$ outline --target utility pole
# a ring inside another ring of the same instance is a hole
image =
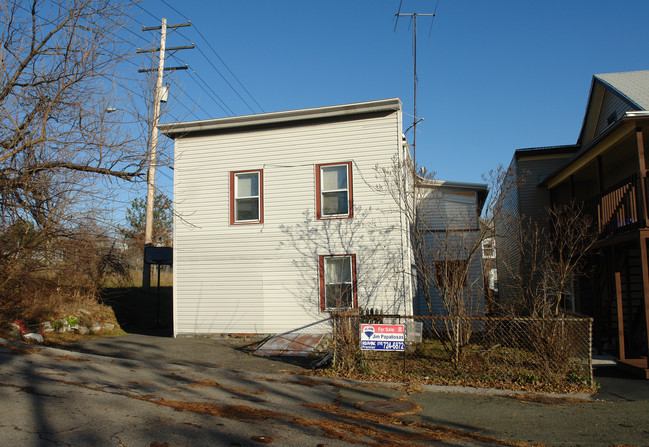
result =
[[[160,104],[162,100],[162,88],[164,71],[174,71],[188,68],[188,66],[180,67],[164,67],[165,58],[167,29],[173,29],[181,27],[191,26],[190,22],[185,24],[167,25],[166,18],[162,18],[161,26],[149,27],[143,27],[142,31],[161,30],[160,48],[147,49],[143,50],[138,49],[136,53],[150,53],[158,51],[159,53],[156,82],[155,86],[152,123],[151,122],[150,135],[149,162],[147,176],[147,192],[146,209],[145,232],[145,252],[143,256],[143,272],[142,285],[145,290],[149,290],[150,286],[150,263],[147,262],[146,255],[146,249],[153,246],[153,220],[155,189],[155,179],[157,159],[158,127],[160,116]],[[169,51],[175,51],[183,49],[191,49],[195,47],[192,43],[190,46],[172,47],[168,48]],[[151,72],[156,71],[156,69],[140,69],[139,72]]]

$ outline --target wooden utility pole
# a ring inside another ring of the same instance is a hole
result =
[[[147,291],[150,287],[150,264],[146,258],[146,249],[153,246],[153,220],[155,189],[155,179],[157,160],[158,127],[160,116],[160,105],[162,98],[162,88],[164,71],[187,69],[187,64],[183,67],[164,67],[167,29],[172,29],[189,26],[191,23],[172,25],[167,25],[166,18],[162,18],[161,26],[149,27],[143,27],[142,31],[161,30],[160,47],[156,49],[137,50],[137,53],[142,53],[159,52],[156,82],[155,86],[152,123],[150,129],[149,163],[147,175],[147,193],[146,208],[145,231],[145,252],[143,256],[143,272],[142,285]],[[169,51],[175,51],[183,49],[191,49],[195,46],[193,44],[189,46],[175,47],[169,47]],[[149,72],[156,71],[156,69],[140,69],[139,72]]]

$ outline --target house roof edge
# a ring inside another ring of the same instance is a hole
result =
[[[378,100],[312,108],[283,111],[203,120],[160,124],[158,127],[162,133],[172,138],[180,134],[187,134],[193,132],[230,129],[239,127],[291,122],[296,121],[339,117],[372,113],[401,110],[401,102],[397,97]]]

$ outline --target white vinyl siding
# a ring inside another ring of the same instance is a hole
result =
[[[457,263],[465,266],[467,273],[461,293],[469,316],[484,316],[485,307],[483,295],[482,261],[481,253],[474,253],[470,265],[466,269],[466,261],[473,247],[481,244],[477,239],[480,235],[478,222],[476,193],[450,187],[439,186],[428,188],[421,188],[418,194],[419,200],[418,208],[420,218],[424,220],[426,233],[422,238],[424,250],[433,266],[443,266],[446,261],[450,264]],[[431,298],[431,315],[448,315],[443,302],[440,289],[435,283],[436,273],[430,279],[429,287]],[[429,315],[429,310],[424,293],[419,289],[415,301],[415,313],[419,315]]]
[[[406,294],[410,284],[404,284],[404,230],[397,204],[389,193],[380,191],[375,167],[390,167],[401,148],[401,117],[399,111],[379,116],[361,116],[355,119],[316,121],[281,127],[268,126],[210,135],[188,136],[177,140],[175,160],[174,322],[176,335],[219,333],[277,333],[311,326],[328,317],[320,308],[319,256],[354,253],[356,257],[358,306],[375,307],[390,312],[408,312],[413,299]],[[350,161],[353,181],[353,218],[316,220],[315,165]],[[245,171],[253,166],[263,170],[263,223],[255,225],[229,225],[229,172]]]

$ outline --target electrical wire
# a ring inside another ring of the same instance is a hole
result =
[[[214,48],[205,37],[195,23],[192,23],[192,25],[201,38],[207,45],[208,47],[220,61],[230,74],[236,81],[262,112],[264,112],[264,110],[254,97],[246,88],[237,76],[233,72],[222,58]],[[186,19],[189,22],[191,22],[189,18],[174,7],[165,0],[159,0],[164,4],[170,8],[175,12]],[[255,111],[251,109],[254,113]]]
[[[236,115],[232,110],[226,103],[207,82],[203,80],[201,76],[194,70],[190,68],[190,75],[195,75],[202,83],[202,84],[192,77],[192,79],[212,100],[225,114],[231,116]],[[186,65],[190,66],[186,61],[175,55],[171,55],[171,57]]]
[[[218,100],[211,96],[211,92],[205,89],[204,84],[210,90],[209,84],[204,81],[196,71],[191,70],[190,74],[193,75],[192,80],[195,75],[202,83],[202,85],[195,81],[200,88],[220,107],[222,111],[230,116],[234,116],[234,113],[220,97],[214,93],[218,99]],[[219,100],[223,105],[218,102]]]

